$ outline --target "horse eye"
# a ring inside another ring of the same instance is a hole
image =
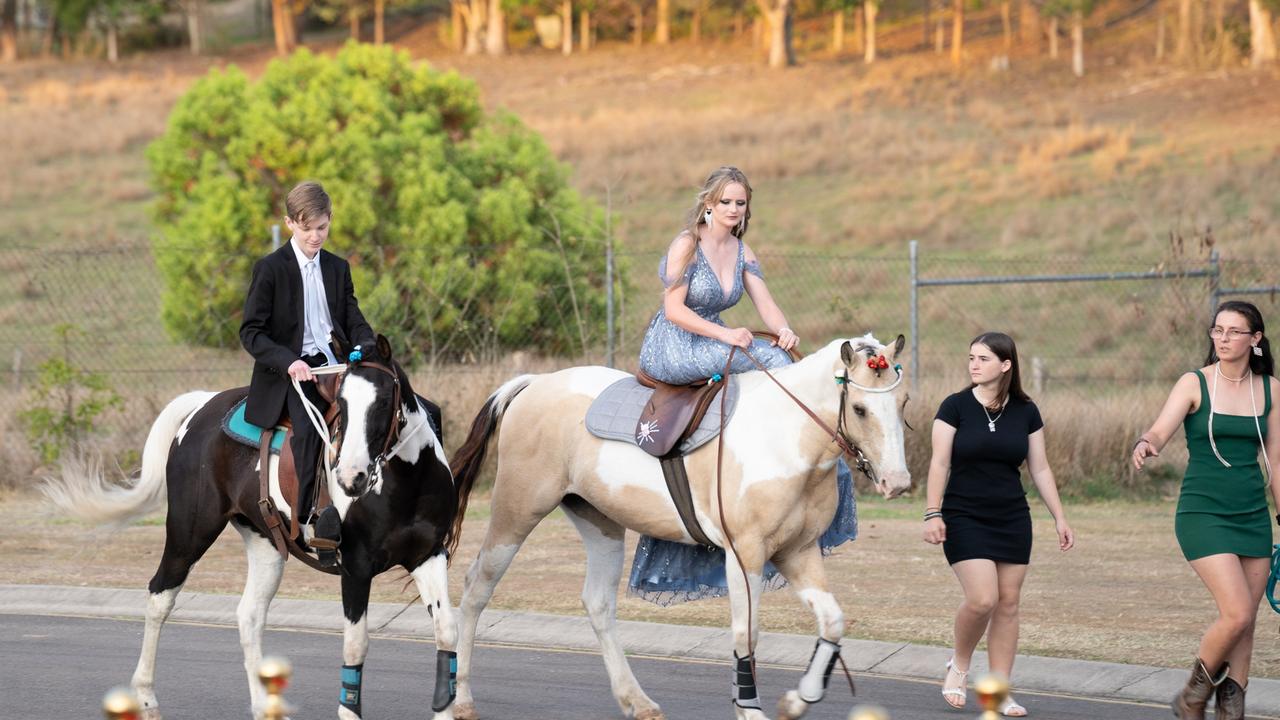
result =
[[[860,417],[865,417],[867,413],[866,408],[862,405],[858,404],[853,406],[854,414]]]

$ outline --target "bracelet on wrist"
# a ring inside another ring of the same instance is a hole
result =
[[[931,512],[925,513],[922,520],[926,522],[935,518],[942,518],[943,516],[941,512]]]

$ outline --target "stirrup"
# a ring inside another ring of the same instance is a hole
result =
[[[948,705],[956,709],[961,709],[966,705],[967,699],[967,675],[968,671],[961,671],[954,667],[954,657],[946,662],[947,675],[943,681],[943,687],[941,694]],[[946,688],[947,681],[950,677],[952,672],[959,676],[961,682],[959,688]],[[958,704],[952,701],[952,697],[958,700]]]

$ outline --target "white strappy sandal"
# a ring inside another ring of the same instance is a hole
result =
[[[1011,695],[1006,698],[999,708],[999,712],[1005,717],[1026,717],[1028,714],[1027,710],[1013,699]]]
[[[954,667],[954,657],[946,662],[947,675],[944,679],[941,694],[949,706],[956,709],[962,709],[966,705],[967,697],[967,671],[960,671]],[[956,688],[947,688],[947,682],[953,673],[959,677],[961,684]]]

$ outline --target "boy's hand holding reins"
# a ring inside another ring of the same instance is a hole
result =
[[[290,377],[300,382],[307,381],[314,381],[314,376],[309,365],[301,359],[296,360],[288,367],[287,372]]]

